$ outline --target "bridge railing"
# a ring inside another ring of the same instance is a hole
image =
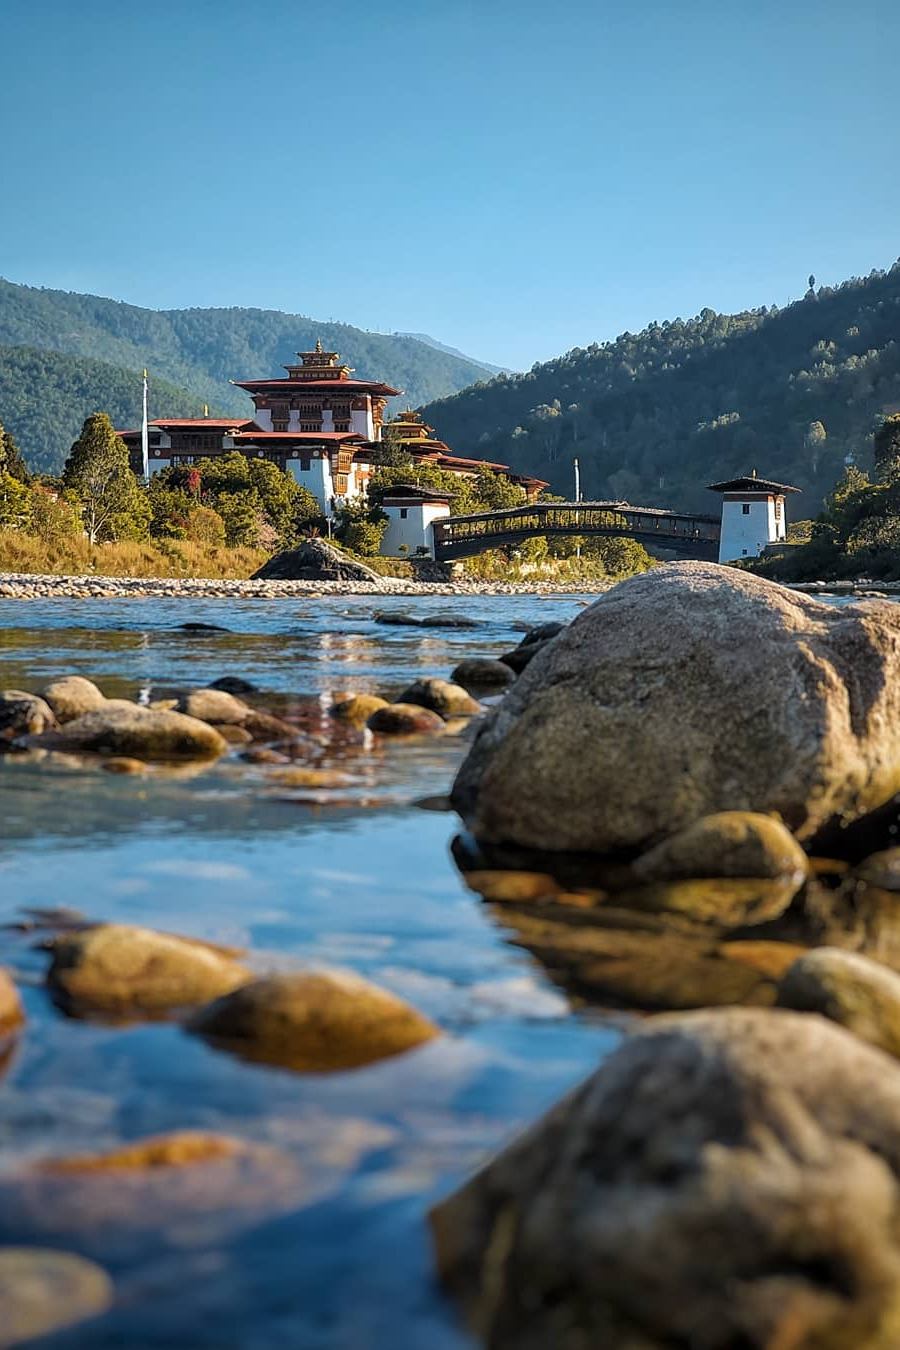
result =
[[[437,549],[513,535],[520,537],[528,535],[618,533],[682,540],[719,541],[720,522],[718,517],[632,506],[622,502],[567,502],[563,503],[536,503],[504,510],[445,518],[434,522],[434,540]]]

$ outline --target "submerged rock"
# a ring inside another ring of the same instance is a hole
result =
[[[208,687],[214,690],[220,690],[235,695],[251,694],[260,692],[258,687],[252,682],[241,677],[231,676],[225,676],[213,681]]]
[[[635,861],[634,872],[640,880],[649,882],[712,877],[745,878],[764,878],[797,877],[797,890],[809,868],[809,861],[803,850],[783,824],[773,817],[745,811],[729,811],[703,817],[682,831],[664,840]]]
[[[445,726],[444,719],[438,714],[428,709],[415,704],[395,703],[376,710],[369,718],[367,724],[369,729],[380,734],[396,735],[435,734],[443,732]]]
[[[856,1035],[896,1057],[900,1057],[900,975],[858,953],[824,947],[803,954],[786,972],[778,990],[779,1006],[807,1012],[817,1012],[845,1027]]]
[[[515,675],[509,665],[501,661],[487,658],[470,658],[457,665],[452,673],[452,680],[467,690],[489,691],[506,688],[514,681]]]
[[[104,1270],[93,1262],[75,1254],[33,1247],[2,1247],[0,1251],[0,1347],[11,1347],[101,1314],[112,1305],[114,1294],[112,1282]]]
[[[900,788],[900,608],[887,602],[869,601],[837,608],[735,569],[704,563],[666,565],[621,583],[598,599],[540,652],[478,735],[454,786],[454,804],[479,838],[537,848],[603,853],[644,848],[708,815],[723,811],[777,812],[801,841],[812,839],[828,821],[860,817],[890,799]]]
[[[297,580],[368,581],[389,589],[389,580],[370,568],[349,558],[324,540],[315,538],[306,540],[296,548],[275,555],[253,574],[252,580]]]
[[[66,723],[86,713],[100,709],[108,702],[100,689],[88,679],[76,675],[72,675],[52,682],[43,690],[43,697],[52,709],[59,723]]]
[[[18,1030],[24,1021],[24,1013],[18,991],[11,977],[4,969],[0,966],[0,1038],[4,1038]]]
[[[784,913],[803,884],[805,873],[798,870],[791,874],[777,878],[753,877],[705,877],[655,882],[618,893],[615,902],[625,907],[659,913],[669,912],[683,915],[695,920],[731,927],[760,924],[776,919]]]
[[[52,961],[46,979],[55,998],[68,1012],[79,1015],[97,1012],[119,1016],[163,1013],[174,1009],[197,1006],[233,990],[252,979],[250,972],[237,961],[206,944],[131,925],[105,924],[56,938],[52,944]]]
[[[492,1350],[581,1350],[588,1346],[667,1350],[671,1347],[815,1350],[890,1350],[900,1342],[900,1066],[823,1019],[764,1009],[732,1009],[652,1018],[606,1061],[591,1078],[431,1214],[440,1276],[461,1303],[472,1331]]]
[[[336,701],[329,710],[331,716],[340,721],[347,722],[356,726],[364,726],[373,713],[388,706],[388,701],[375,695],[363,694],[355,694]]]
[[[140,1139],[106,1152],[82,1154],[44,1159],[37,1164],[37,1171],[47,1174],[105,1173],[140,1171],[157,1168],[180,1168],[217,1161],[248,1152],[248,1145],[242,1140],[209,1132],[184,1130]]]
[[[420,678],[404,690],[397,700],[398,704],[411,704],[432,710],[444,717],[472,716],[482,711],[482,706],[460,685],[437,678]]]
[[[404,1052],[436,1037],[439,1033],[434,1024],[396,996],[356,976],[341,971],[315,970],[274,976],[249,984],[199,1010],[188,1024],[190,1030],[249,1059],[304,1071],[324,1072],[358,1067]]]
[[[214,759],[226,752],[227,744],[214,728],[199,719],[171,711],[156,711],[122,703],[112,706],[110,701],[104,709],[78,717],[41,742],[46,748],[79,751],[150,760]]]
[[[0,749],[13,740],[26,735],[39,735],[56,727],[56,719],[52,710],[44,699],[24,691],[5,689],[0,692]]]

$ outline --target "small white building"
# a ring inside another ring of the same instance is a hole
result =
[[[721,531],[718,562],[758,557],[769,544],[780,542],[786,538],[785,495],[801,491],[795,487],[760,478],[754,468],[750,474],[709,486],[710,490],[722,493]]]
[[[408,556],[434,556],[434,544],[433,523],[450,515],[451,495],[414,485],[398,484],[383,499],[382,508],[389,521],[381,545],[381,553],[387,557]]]

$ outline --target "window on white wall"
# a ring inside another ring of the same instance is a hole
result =
[[[407,519],[408,515],[408,508],[400,508],[400,519]]]
[[[750,515],[750,504],[745,502],[742,506],[742,515]]]

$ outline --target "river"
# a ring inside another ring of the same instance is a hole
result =
[[[470,1343],[434,1284],[425,1216],[429,1205],[590,1070],[618,1040],[616,1020],[571,1005],[532,958],[512,944],[479,899],[465,888],[448,855],[456,817],[414,804],[447,789],[466,742],[458,736],[372,747],[343,764],[350,780],[339,789],[302,790],[280,785],[269,768],[228,760],[193,777],[128,777],[0,760],[0,962],[12,968],[25,998],[29,1023],[0,1085],[0,1183],[40,1157],[101,1149],[163,1130],[210,1129],[275,1146],[295,1164],[290,1185],[201,1215],[172,1214],[168,1223],[45,1217],[22,1233],[0,1214],[0,1243],[27,1241],[82,1252],[103,1264],[116,1282],[117,1305],[98,1322],[45,1338],[39,1345],[101,1350],[198,1347],[268,1350],[274,1345],[353,1350],[459,1350]],[[224,675],[240,676],[279,696],[314,696],[310,717],[345,690],[396,695],[415,675],[446,675],[463,656],[497,655],[519,641],[521,625],[573,617],[585,600],[567,595],[418,600],[363,597],[243,602],[170,600],[0,602],[0,687],[38,690],[55,676],[77,672],[97,681],[107,695],[155,697],[176,686],[203,686]],[[446,1035],[416,1052],[355,1072],[304,1075],[243,1063],[162,1022],[117,1026],[62,1017],[44,992],[45,954],[19,925],[29,910],[63,905],[99,919],[141,924],[246,947],[257,969],[290,969],[310,960],[350,968],[405,997],[438,1022]],[[389,627],[373,622],[375,609],[466,614],[478,622],[472,629]],[[228,632],[185,632],[186,621],[223,626]]]

